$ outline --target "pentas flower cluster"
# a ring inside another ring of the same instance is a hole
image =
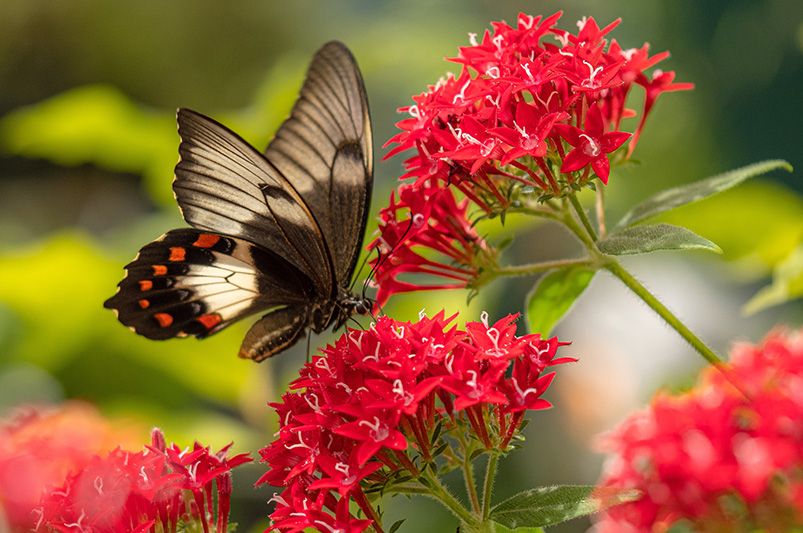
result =
[[[408,170],[404,177],[415,177],[418,181],[435,179],[452,183],[472,198],[472,188],[484,189],[501,202],[505,201],[490,178],[496,176],[518,179],[551,194],[560,194],[559,176],[568,184],[587,182],[591,170],[606,184],[609,174],[608,157],[632,135],[621,130],[623,118],[635,116],[635,112],[625,107],[627,97],[634,84],[644,87],[647,93],[640,121],[633,136],[637,140],[656,99],[664,92],[691,89],[693,84],[674,82],[674,73],[655,70],[651,75],[646,72],[669,55],[666,51],[650,57],[648,43],[637,49],[623,49],[614,39],[609,43],[604,37],[620,23],[619,18],[601,30],[593,17],[579,21],[577,34],[554,27],[561,16],[560,12],[546,18],[520,14],[515,28],[504,22],[492,22],[493,31],[486,31],[480,41],[472,33],[470,46],[462,47],[454,61],[464,67],[459,76],[449,75],[414,98],[414,105],[400,109],[411,117],[396,124],[402,131],[387,142],[395,146],[386,157],[413,148],[416,154],[405,162]]]
[[[66,533],[174,532],[187,529],[208,532],[210,528],[219,533],[228,532],[228,525],[232,484],[230,469],[251,460],[247,453],[227,459],[228,446],[215,453],[197,443],[190,449],[182,449],[174,444],[167,447],[163,434],[157,428],[152,435],[152,444],[139,452],[126,451],[118,448],[104,456],[96,456],[82,468],[70,474],[62,484],[46,492],[33,512],[36,519],[35,531],[55,531]]]
[[[774,331],[758,346],[740,345],[732,353],[729,373],[746,394],[739,392],[718,372],[708,369],[691,392],[677,396],[659,395],[649,408],[631,416],[602,441],[603,449],[612,453],[603,473],[601,486],[639,489],[642,497],[637,501],[612,508],[598,525],[598,533],[638,531],[664,532],[679,521],[695,531],[791,531],[803,524],[803,329],[795,333]]]
[[[387,293],[415,288],[467,287],[494,257],[472,229],[467,215],[470,205],[486,215],[503,214],[509,207],[530,199],[536,202],[571,193],[590,184],[595,176],[607,184],[612,157],[626,159],[633,150],[657,98],[664,92],[691,89],[692,83],[674,83],[675,72],[648,71],[670,54],[663,52],[650,56],[648,43],[637,49],[624,49],[615,41],[604,37],[620,23],[619,19],[601,29],[593,18],[582,19],[575,34],[556,27],[561,12],[546,18],[520,14],[515,27],[498,21],[479,39],[472,33],[470,46],[461,47],[453,61],[463,67],[459,75],[446,76],[413,99],[415,104],[399,109],[410,116],[396,124],[401,131],[386,143],[392,147],[386,158],[411,149],[403,177],[412,179],[412,185],[403,185],[380,215],[380,235],[372,246],[398,257],[394,260],[373,260],[379,286]],[[643,87],[646,93],[638,124],[633,132],[624,131],[623,119],[636,116],[636,111],[626,108],[626,100],[634,84]],[[399,276],[411,272],[437,274],[445,283],[419,287],[399,280]],[[453,193],[438,192],[451,186],[471,203],[456,200]],[[618,150],[630,138],[629,150]],[[439,215],[438,210],[447,212],[448,218]]]
[[[368,499],[373,492],[392,492],[395,482],[413,483],[427,472],[427,466],[443,465],[444,451],[458,441],[466,442],[465,434],[477,450],[507,450],[521,425],[524,411],[548,408],[550,404],[541,397],[554,378],[554,373],[543,373],[547,367],[574,360],[555,357],[559,342],[554,338],[546,340],[535,334],[517,336],[513,314],[491,325],[484,314],[481,322],[470,322],[463,331],[452,324],[456,316],[446,318],[442,312],[431,318],[422,315],[417,322],[402,322],[383,316],[367,331],[350,330],[306,364],[279,403],[273,404],[281,422],[277,439],[259,452],[270,469],[258,482],[284,488],[273,499],[277,505],[271,516],[273,530],[297,532],[309,528],[325,531],[360,532],[381,519]],[[349,503],[353,501],[365,517],[352,516]]]
[[[377,303],[382,306],[392,294],[425,289],[429,290],[459,288],[464,287],[480,275],[481,269],[496,263],[496,253],[478,233],[468,219],[469,200],[458,201],[452,190],[428,182],[418,185],[404,184],[392,195],[388,206],[382,210],[380,221],[380,235],[369,247],[378,251],[377,258],[372,261],[377,289]],[[443,282],[424,285],[400,279],[400,275],[423,274],[442,278]],[[433,251],[448,261],[436,261],[425,256],[423,250]]]

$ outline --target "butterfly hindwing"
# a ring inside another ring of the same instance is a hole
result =
[[[190,229],[173,230],[142,248],[136,258],[126,266],[127,276],[120,282],[118,293],[105,302],[104,306],[116,310],[120,321],[150,339],[163,339],[191,335],[201,338],[216,332],[244,316],[279,305],[301,305],[311,297],[312,285],[308,278],[277,254],[241,239]]]
[[[316,53],[308,70],[306,78],[290,116],[281,126],[266,150],[266,155],[279,171],[290,179],[314,214],[324,235],[335,272],[335,283],[340,286],[348,284],[352,275],[362,241],[368,214],[372,186],[373,166],[372,135],[367,98],[361,74],[351,53],[341,42],[329,42]]]
[[[312,280],[319,294],[326,298],[331,294],[333,286],[332,270],[324,238],[312,212],[287,178],[262,155],[232,131],[212,119],[190,110],[180,109],[177,115],[181,143],[179,148],[180,160],[175,169],[174,192],[185,219],[193,227],[227,235],[235,235],[278,253]]]
[[[284,308],[272,311],[253,324],[242,342],[239,355],[244,358],[248,358],[258,362],[270,357],[286,349],[294,344],[303,336],[309,321],[308,308],[304,306],[289,306]]]

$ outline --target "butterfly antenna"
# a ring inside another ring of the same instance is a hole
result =
[[[370,257],[370,254],[366,254],[366,255],[363,259],[357,272],[349,288],[350,291],[352,291],[360,274],[365,266]]]
[[[409,223],[402,235],[386,254],[385,253],[384,257],[377,246],[378,261],[371,270],[363,285],[362,293],[362,297],[365,298],[365,294],[368,286],[376,274],[378,270],[384,263],[387,259],[391,257],[394,251],[401,245],[412,228],[413,224],[413,217],[411,216]]]

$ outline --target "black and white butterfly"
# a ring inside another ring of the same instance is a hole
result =
[[[118,292],[103,305],[116,311],[119,321],[147,338],[162,339],[192,335],[203,338],[250,314],[268,312],[248,330],[239,355],[259,361],[272,356],[295,344],[310,329],[317,333],[343,325],[353,314],[370,312],[372,301],[352,293],[349,286],[359,254],[368,215],[373,177],[372,133],[366,94],[360,71],[350,51],[340,42],[329,42],[315,54],[293,110],[262,154],[222,124],[193,111],[181,109],[176,113],[181,141],[173,188],[182,215],[191,228],[174,229],[143,247],[127,268],[126,277],[118,284]]]

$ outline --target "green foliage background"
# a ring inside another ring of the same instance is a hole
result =
[[[137,3],[105,1],[40,2],[6,0],[0,4],[0,415],[18,404],[80,398],[96,404],[109,416],[127,418],[144,428],[159,424],[174,441],[188,443],[195,437],[218,446],[234,439],[237,450],[255,450],[269,441],[276,426],[265,403],[276,399],[306,356],[304,343],[279,359],[258,366],[234,356],[246,326],[240,324],[206,341],[151,342],[133,335],[101,307],[139,246],[181,223],[170,189],[178,142],[173,119],[176,106],[190,107],[214,116],[262,147],[291,107],[310,54],[325,41],[336,37],[351,46],[363,69],[373,113],[377,148],[392,134],[396,108],[454,66],[442,61],[492,20],[514,20],[518,11],[547,14],[565,8],[564,27],[586,14],[606,23],[620,15],[625,21],[612,35],[626,48],[650,41],[655,52],[670,48],[674,57],[661,67],[678,71],[678,80],[696,82],[696,91],[662,96],[635,155],[641,162],[618,171],[606,192],[614,215],[655,191],[758,160],[780,157],[803,169],[801,148],[803,15],[796,0],[637,2],[412,1],[215,2],[211,0]],[[749,308],[755,311],[803,292],[803,182],[794,174],[754,181],[711,200],[667,214],[660,221],[686,226],[723,248],[726,261],[689,254],[701,269],[714,269],[744,301],[768,284]],[[531,445],[503,471],[502,497],[534,484],[594,482],[599,460],[564,427],[558,407],[530,424]],[[271,491],[251,489],[262,468],[252,465],[237,478],[234,514],[244,531],[263,529]],[[462,313],[472,320],[485,308],[493,315],[522,310],[525,285],[496,282]],[[454,311],[465,307],[465,293],[401,295],[385,312],[410,319],[422,309]],[[409,530],[447,530],[449,521],[428,502],[390,502],[390,516],[407,516]],[[523,236],[506,256],[512,263],[538,259],[546,245],[532,246],[536,237],[561,248],[561,238],[539,228],[535,234],[511,221],[507,229]],[[374,212],[384,204],[401,169],[399,159],[377,164]],[[769,311],[774,320],[799,325],[803,311],[795,301]],[[582,531],[586,526],[578,521],[555,530]],[[729,335],[760,336],[759,330]],[[332,338],[315,338],[313,347]]]

